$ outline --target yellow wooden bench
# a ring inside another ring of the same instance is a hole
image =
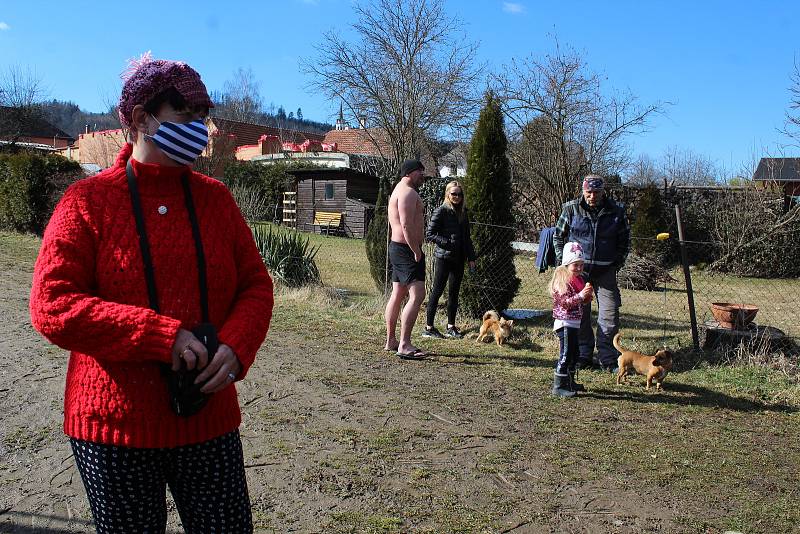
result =
[[[314,220],[314,226],[320,226],[320,233],[322,233],[323,227],[326,235],[329,235],[331,229],[337,232],[341,224],[342,216],[342,212],[337,212],[315,211]]]

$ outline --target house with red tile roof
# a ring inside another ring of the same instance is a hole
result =
[[[259,140],[263,135],[274,136],[278,138],[281,142],[290,142],[300,144],[308,140],[322,142],[325,136],[323,134],[261,125],[211,116],[208,126],[210,135],[217,131],[229,135],[233,135],[236,140],[236,146],[253,145],[258,144]]]
[[[50,149],[59,149],[72,144],[76,139],[47,121],[44,117],[23,108],[17,108],[5,106],[0,106],[0,142],[22,144],[35,148]]]
[[[249,160],[257,153],[261,155],[260,149],[256,150],[263,137],[275,140],[279,143],[278,153],[282,150],[282,143],[293,143],[299,146],[310,146],[317,143],[321,146],[325,135],[318,133],[301,131],[254,124],[217,117],[210,117],[208,121],[209,137],[209,146],[202,156],[211,158],[215,150],[225,152],[231,158],[219,157],[224,155],[218,153],[214,159],[220,164],[213,164],[213,169],[203,169],[218,177],[223,174],[225,161],[233,158]],[[110,167],[127,137],[127,132],[121,129],[81,133],[75,145],[62,150],[65,156],[84,164],[94,164],[102,168]],[[270,150],[274,150],[276,146],[271,146]]]
[[[373,128],[363,129],[359,128],[357,129],[335,129],[328,132],[324,137],[324,142],[330,144],[336,144],[339,151],[353,155],[362,155],[388,158],[391,154],[391,145],[384,130],[380,128]]]

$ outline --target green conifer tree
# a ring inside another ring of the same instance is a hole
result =
[[[513,226],[511,176],[506,150],[508,144],[504,129],[504,121],[499,100],[492,92],[488,92],[469,149],[467,165],[467,176],[463,182],[472,226],[472,239],[478,258],[475,271],[468,274],[462,286],[460,304],[463,312],[477,319],[490,308],[501,312],[513,301],[520,284],[514,264],[514,255],[511,243],[514,237]]]
[[[391,276],[391,265],[387,263],[388,214],[388,200],[391,189],[391,183],[389,178],[385,176],[379,179],[379,190],[373,217],[365,236],[365,245],[367,258],[370,265],[370,273],[379,291],[387,293]]]

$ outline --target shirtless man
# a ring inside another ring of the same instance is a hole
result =
[[[426,354],[411,344],[411,333],[424,299],[425,259],[422,249],[424,230],[422,201],[416,189],[424,183],[424,167],[419,160],[405,160],[401,167],[401,179],[392,192],[388,206],[388,217],[391,230],[391,239],[388,252],[392,268],[392,293],[386,306],[385,315],[387,336],[385,349],[396,352],[402,359],[422,359]],[[408,301],[402,311],[399,342],[396,336],[396,328],[402,302],[408,295]]]

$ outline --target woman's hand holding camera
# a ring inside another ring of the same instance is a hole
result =
[[[186,369],[191,370],[196,369],[203,371],[196,377],[195,384],[209,380],[200,390],[207,394],[214,393],[222,389],[235,380],[243,368],[229,345],[221,344],[210,363],[206,347],[201,341],[196,338],[192,332],[184,329],[179,329],[172,350],[172,371],[179,371],[184,361],[186,365]]]
[[[214,393],[224,388],[234,381],[241,371],[242,367],[232,349],[228,345],[220,344],[219,348],[211,361],[200,374],[195,381],[196,384],[201,383],[208,380],[201,389],[201,392],[208,394]]]
[[[185,329],[179,329],[174,343],[172,349],[172,364],[171,368],[174,372],[180,370],[184,361],[188,370],[204,368],[208,362],[208,357],[207,350],[203,343],[196,338],[193,333]]]

